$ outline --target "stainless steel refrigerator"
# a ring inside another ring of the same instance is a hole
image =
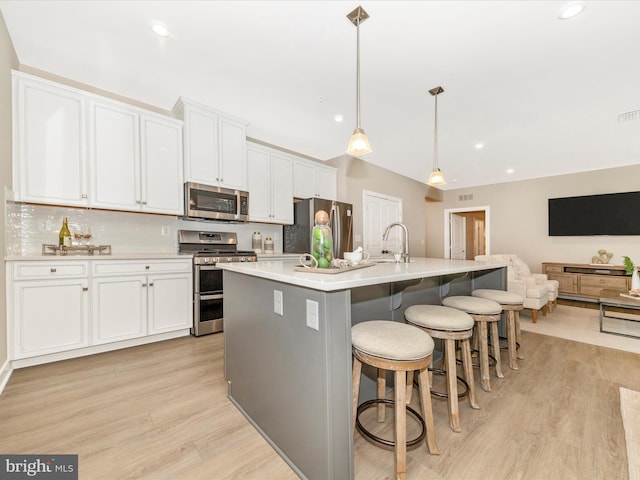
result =
[[[283,238],[284,236],[283,249],[284,253],[312,253],[312,233],[315,213],[321,209],[329,213],[330,221],[329,225],[331,229],[333,238],[333,258],[343,258],[344,251],[352,251],[353,245],[353,227],[352,204],[317,198],[309,198],[294,203],[294,225],[284,225]]]

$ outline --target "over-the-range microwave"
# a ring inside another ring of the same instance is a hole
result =
[[[185,216],[189,218],[244,222],[248,221],[249,209],[248,205],[249,197],[248,192],[188,182],[185,185]]]

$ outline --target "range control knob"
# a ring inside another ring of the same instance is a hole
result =
[[[226,261],[229,262],[233,262],[233,257],[227,257]]]
[[[219,263],[220,260],[219,257],[216,257],[212,258],[212,263]]]
[[[247,260],[247,258],[245,257],[240,257],[240,262],[246,262]]]
[[[211,259],[207,257],[206,257],[203,259],[205,264],[211,263],[210,262]]]

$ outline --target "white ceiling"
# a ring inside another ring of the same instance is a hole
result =
[[[374,151],[362,159],[426,183],[432,165],[434,100],[426,91],[440,84],[446,91],[439,96],[439,164],[448,181],[445,190],[640,163],[640,119],[619,123],[618,114],[640,109],[640,1],[589,0],[585,12],[570,20],[559,20],[556,15],[566,1],[166,1],[0,1],[0,8],[21,63],[169,110],[181,95],[250,121],[248,136],[324,160],[342,155],[355,124],[355,85],[356,29],[345,16],[360,3],[371,17],[360,25],[362,127],[367,132]],[[172,34],[167,40],[156,37],[150,30],[151,21],[162,21]],[[343,124],[334,122],[334,114],[344,114]],[[483,150],[475,150],[475,143],[484,143]]]

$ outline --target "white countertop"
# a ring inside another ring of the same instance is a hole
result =
[[[297,260],[285,260],[261,261],[253,263],[235,263],[217,264],[220,268],[239,273],[323,291],[330,291],[343,290],[358,287],[401,281],[504,267],[506,263],[502,262],[458,260],[431,258],[415,258],[409,263],[378,263],[370,267],[353,270],[342,273],[328,274],[296,272],[293,268],[299,264]]]
[[[152,260],[161,259],[191,259],[192,255],[179,254],[175,253],[138,253],[128,254],[124,253],[122,254],[100,255],[77,255],[73,254],[67,255],[44,255],[20,256],[9,256],[5,257],[5,261],[59,261],[111,260]]]

